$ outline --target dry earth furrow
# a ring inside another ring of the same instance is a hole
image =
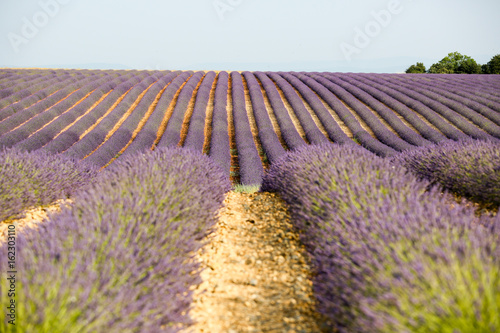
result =
[[[278,137],[281,144],[285,150],[289,150],[288,149],[287,145],[282,135],[280,127],[273,109],[266,91],[265,90],[261,82],[257,79],[258,82],[260,86],[267,112],[270,118],[274,130]]]
[[[230,170],[230,179],[233,184],[239,184],[240,182],[239,165],[237,148],[235,138],[235,132],[233,112],[232,99],[232,79],[230,74],[228,77],[227,115],[228,123],[228,130],[230,146],[231,163]]]
[[[371,135],[374,139],[378,140],[378,139],[371,128],[368,125],[358,114],[354,109],[342,100],[339,97],[339,100],[350,112],[359,123],[362,128]]]
[[[66,131],[78,121],[89,113],[96,107],[110,94],[111,94],[112,90],[111,90],[105,94],[97,101],[83,114],[78,117],[64,128],[56,135],[54,137],[52,140],[54,140],[60,135]],[[48,141],[47,145],[49,143]]]
[[[182,147],[186,138],[188,131],[190,123],[190,120],[194,110],[195,104],[197,97],[198,91],[202,83],[206,76],[206,72],[199,81],[193,91],[192,96],[189,103],[185,113],[181,129],[180,136],[180,140],[178,144],[179,147]]]
[[[296,93],[302,101],[302,102],[309,113],[315,124],[321,132],[326,138],[330,140],[328,133],[318,117],[316,113],[312,108],[310,104],[306,101],[299,91],[294,87],[292,86]]]
[[[63,116],[64,115],[71,110],[77,106],[90,96],[96,90],[93,90],[87,94],[73,105],[67,108],[64,112],[47,122],[40,128],[34,132],[30,134],[28,138],[42,130],[54,122],[58,121],[59,117]],[[88,109],[85,113],[86,114],[98,103],[103,100],[104,96],[103,96],[95,103],[94,103],[92,107]],[[111,92],[109,92],[104,95],[106,96]],[[78,117],[81,118],[82,116]],[[32,117],[30,120],[33,119]]]
[[[354,135],[350,129],[342,120],[338,115],[336,111],[332,109],[328,103],[320,97],[317,93],[313,91],[317,97],[328,111],[340,127],[345,134],[350,138],[353,139]]]
[[[211,139],[212,135],[212,125],[214,108],[215,96],[215,92],[219,78],[218,72],[212,85],[208,102],[206,110],[206,114],[204,131],[205,135],[203,147],[203,153],[208,154],[210,150]]]
[[[156,148],[164,133],[177,103],[177,101],[182,90],[189,80],[194,74],[191,74],[181,85],[175,94],[170,103],[165,113],[161,123],[158,128],[157,135],[157,136],[152,146],[152,148]]]
[[[193,332],[320,332],[322,319],[315,309],[311,278],[306,255],[290,222],[284,202],[275,193],[255,193],[251,194],[231,192],[226,196],[225,207],[221,211],[215,233],[211,235],[207,244],[198,256],[204,270],[202,274],[203,282],[195,292],[194,305],[190,315],[198,322],[193,328]]]
[[[277,86],[275,82],[276,88],[277,90],[286,109],[287,109],[293,123],[298,132],[305,142],[309,144],[310,143],[307,138],[304,130],[298,118],[295,113],[295,111],[289,102],[286,98],[283,92],[278,85]]]
[[[100,122],[108,116],[122,101],[126,96],[133,88],[133,87],[119,97],[115,102],[100,118],[96,120],[94,124],[92,124],[89,128],[85,130],[85,132],[80,135],[79,140],[81,140],[96,127],[98,126]]]
[[[104,139],[97,148],[96,148],[91,152],[87,154],[84,158],[86,158],[93,154],[95,152],[104,145],[106,141],[112,137],[113,135],[121,126],[136,108],[137,106],[148,91],[156,82],[156,81],[152,83],[145,89],[141,93],[127,110],[115,124],[112,129],[109,130]]]

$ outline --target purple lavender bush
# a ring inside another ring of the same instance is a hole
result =
[[[421,178],[439,184],[444,188],[460,196],[475,202],[488,209],[497,209],[500,205],[500,147],[497,143],[472,139],[458,142],[449,140],[438,145],[420,148],[400,154],[394,158],[395,163],[402,165]]]
[[[262,190],[279,192],[287,203],[294,223],[312,259],[314,290],[318,303],[318,309],[329,319],[328,328],[342,332],[454,332],[474,332],[469,329],[479,322],[468,314],[474,313],[483,321],[479,328],[491,327],[494,331],[499,329],[497,320],[500,301],[499,267],[498,227],[490,227],[490,217],[477,218],[472,209],[457,205],[451,206],[449,197],[438,188],[409,174],[405,168],[398,168],[388,160],[355,146],[329,144],[297,149],[272,165],[262,184]],[[470,286],[471,293],[464,302],[464,289],[453,288],[455,281],[461,287]],[[483,297],[480,290],[488,290],[487,296]],[[476,282],[478,274],[484,279]]]
[[[500,219],[496,218],[488,228],[474,224],[457,228],[451,220],[449,229],[437,230],[424,234],[418,239],[413,239],[411,247],[404,244],[407,240],[391,244],[393,254],[384,262],[391,262],[385,270],[380,270],[372,278],[378,281],[384,291],[374,297],[364,298],[361,307],[364,315],[364,326],[374,326],[378,332],[427,332],[431,333],[452,332],[472,333],[481,332],[500,332],[500,326],[500,248]]]
[[[192,256],[204,243],[205,236],[211,232],[216,220],[216,213],[224,199],[224,193],[232,188],[228,179],[208,157],[190,150],[175,148],[125,156],[102,172],[93,186],[79,192],[74,196],[74,203],[36,229],[18,236],[17,262],[18,270],[22,272],[18,286],[18,331],[27,332],[177,332],[188,327],[192,322],[187,314],[191,304],[193,286],[200,283],[200,267]],[[7,332],[7,323],[1,322],[0,332]]]
[[[12,219],[21,217],[24,210],[37,206],[50,204],[59,199],[65,199],[72,195],[76,190],[92,181],[96,174],[96,170],[88,166],[68,158],[37,151],[29,153],[20,151],[16,149],[4,149],[0,153],[0,221]]]
[[[241,185],[257,186],[261,184],[262,178],[264,171],[262,163],[254,141],[246,108],[245,94],[242,76],[239,72],[233,71],[231,73],[233,116],[236,146],[238,151],[238,160],[240,171]]]
[[[212,129],[212,134],[210,140],[209,156],[219,165],[226,174],[230,174],[231,161],[230,146],[230,140],[228,130],[228,120],[227,107],[229,83],[229,74],[223,70],[217,77],[217,82],[213,104]]]

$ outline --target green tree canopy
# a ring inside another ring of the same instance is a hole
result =
[[[483,65],[483,73],[488,74],[500,74],[500,54],[493,56],[492,58],[487,64]]]
[[[433,64],[429,69],[429,73],[438,73],[442,74],[459,73],[481,73],[481,66],[476,63],[476,61],[469,56],[460,54],[459,52],[452,52],[445,57],[437,63]]]
[[[470,58],[465,60],[461,62],[457,69],[456,73],[465,74],[481,74],[482,70],[481,65],[477,64],[477,63],[474,59]]]
[[[404,72],[409,73],[426,73],[426,68],[424,64],[420,62],[418,62],[414,65],[412,65]]]

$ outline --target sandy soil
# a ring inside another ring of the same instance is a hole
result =
[[[283,201],[274,193],[256,193],[250,194],[230,192],[225,201],[225,208],[221,211],[216,231],[210,238],[209,243],[198,256],[204,268],[202,275],[203,282],[195,292],[195,300],[191,315],[198,323],[188,332],[320,332],[322,319],[314,309],[311,276],[305,252],[298,240],[298,234],[294,231]]]
[[[38,224],[44,221],[47,217],[49,213],[58,212],[60,211],[63,205],[71,204],[71,200],[58,200],[53,204],[48,206],[38,207],[31,209],[26,211],[24,217],[20,219],[13,220],[6,222],[4,221],[0,222],[0,246],[7,238],[7,234],[8,226],[12,224],[16,226],[16,233],[23,232],[24,229],[29,228],[36,228]]]

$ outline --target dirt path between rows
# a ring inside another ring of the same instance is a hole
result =
[[[195,292],[193,309],[190,314],[198,323],[188,331],[193,332],[230,332],[320,332],[321,317],[314,309],[314,300],[310,272],[305,251],[298,241],[298,235],[293,229],[284,202],[274,193],[254,193],[250,194],[230,192],[227,197],[218,222],[216,231],[210,238],[199,258],[204,268],[202,275],[203,282]]]

